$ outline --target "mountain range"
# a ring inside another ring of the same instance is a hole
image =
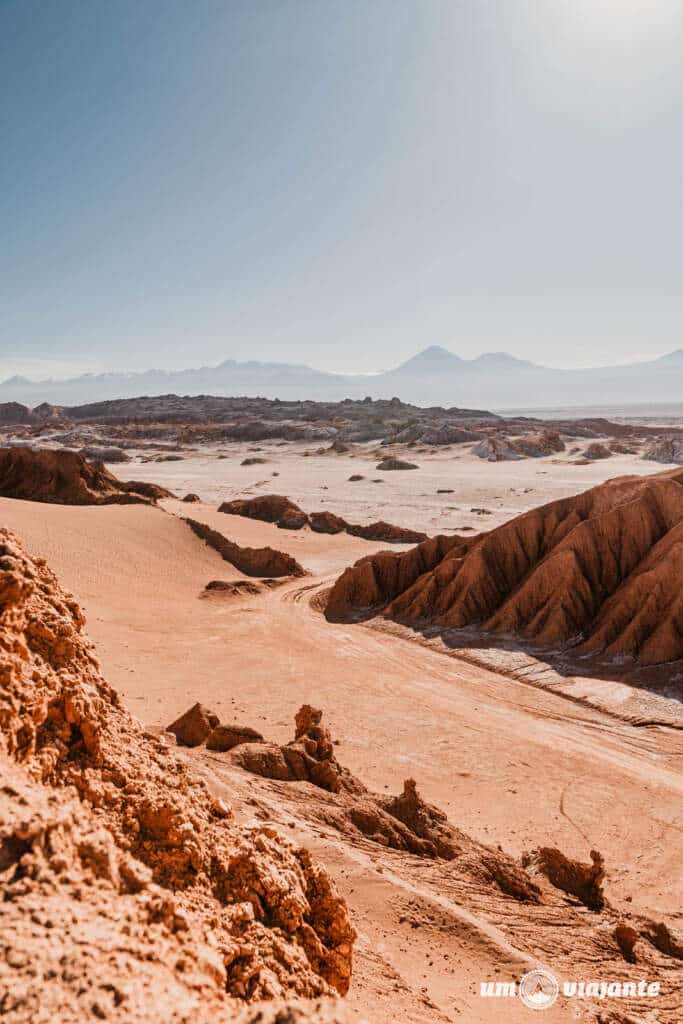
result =
[[[294,364],[227,360],[216,366],[176,371],[152,370],[135,373],[86,374],[66,380],[32,381],[18,375],[0,383],[0,402],[16,401],[33,407],[44,402],[68,406],[110,399],[169,394],[194,395],[256,396],[286,400],[303,399],[337,401],[347,398],[397,398],[421,406],[439,405],[512,409],[621,405],[662,402],[680,402],[683,395],[683,348],[650,361],[622,365],[572,370],[551,368],[519,359],[505,352],[486,353],[474,359],[464,359],[442,347],[432,345],[393,369],[370,375],[343,375]]]

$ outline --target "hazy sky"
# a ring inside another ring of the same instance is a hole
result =
[[[327,369],[368,370],[391,366],[433,342],[468,357],[493,348],[556,366],[622,362],[683,347],[683,0],[222,0],[87,0],[0,0],[0,372],[63,373],[89,368],[185,367],[232,357],[304,362]]]

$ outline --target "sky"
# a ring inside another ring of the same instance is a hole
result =
[[[553,366],[605,365],[644,359],[683,347],[683,2],[677,0],[156,0],[0,0],[0,373],[65,376],[87,370],[175,369],[241,358],[303,363],[330,370],[367,372],[395,365],[428,345],[439,344],[467,358],[495,349]]]

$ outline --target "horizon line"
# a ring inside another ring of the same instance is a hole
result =
[[[397,370],[430,351],[442,352],[464,363],[472,364],[490,356],[505,357],[521,364],[548,371],[573,373],[593,370],[610,369],[653,363],[679,353],[683,353],[683,348],[675,349],[650,357],[632,359],[622,363],[611,363],[582,366],[550,366],[523,358],[505,350],[488,350],[472,357],[465,357],[442,345],[432,343],[396,365],[375,370],[354,372],[324,369],[305,363],[258,359],[241,360],[230,356],[214,364],[192,365],[175,369],[156,366],[138,370],[111,369],[89,370],[63,377],[55,376],[36,378],[17,372],[0,381],[0,387],[9,386],[15,382],[25,385],[37,385],[58,384],[95,377],[114,376],[138,377],[155,373],[173,376],[185,373],[216,370],[231,362],[239,366],[255,365],[260,366],[276,366],[308,370],[329,376],[344,378],[372,378]]]

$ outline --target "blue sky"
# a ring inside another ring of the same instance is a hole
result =
[[[466,357],[501,349],[555,366],[626,362],[683,346],[683,202],[683,5],[677,0],[249,0],[242,2],[0,0],[0,373],[61,374],[88,369],[178,368],[240,357],[302,362],[328,369],[369,371],[393,365],[429,344],[441,344]]]

